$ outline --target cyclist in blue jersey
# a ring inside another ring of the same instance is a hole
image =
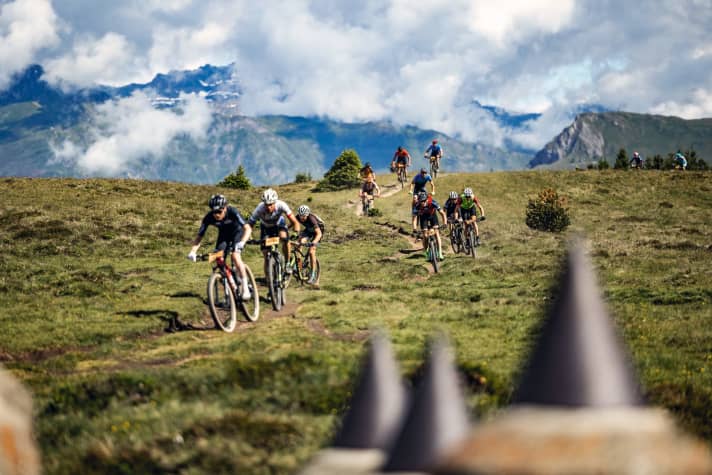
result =
[[[192,243],[192,247],[187,257],[194,263],[197,259],[197,251],[208,227],[212,225],[218,228],[218,236],[215,248],[224,251],[225,256],[230,255],[233,263],[239,273],[242,283],[241,296],[242,300],[248,300],[251,296],[247,283],[247,278],[244,264],[241,258],[241,253],[247,241],[251,235],[251,229],[235,207],[229,206],[225,197],[218,194],[211,197],[208,204],[211,210],[204,216],[197,234]],[[231,279],[230,285],[237,296],[237,290],[235,281]]]
[[[430,194],[434,195],[435,191],[435,187],[434,182],[432,178],[429,174],[426,168],[421,168],[419,174],[415,175],[411,181],[409,192],[409,194],[412,194],[414,203],[416,201],[418,193],[422,191],[426,191],[426,186],[429,182],[430,186]]]
[[[439,230],[438,213],[441,217],[444,225],[447,225],[447,217],[439,204],[430,196],[425,191],[421,191],[417,196],[417,203],[414,208],[412,222],[413,232],[417,231],[416,223],[418,223],[420,230],[424,231],[431,228],[435,231],[435,235],[438,248],[438,259],[443,260],[441,240]],[[423,237],[423,248],[427,249],[427,239],[424,232]]]
[[[440,160],[443,154],[443,150],[437,139],[434,139],[430,145],[425,152],[424,157],[430,160],[435,159],[437,164],[438,169],[440,166]]]

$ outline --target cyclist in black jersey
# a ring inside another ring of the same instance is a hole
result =
[[[192,243],[192,247],[187,257],[194,263],[197,259],[197,251],[208,227],[212,225],[218,228],[218,237],[214,248],[224,250],[226,257],[228,253],[241,278],[243,285],[241,291],[241,299],[248,300],[251,296],[247,284],[248,280],[243,262],[241,258],[241,253],[251,234],[251,230],[245,227],[246,223],[236,207],[228,206],[226,198],[222,195],[213,195],[210,199],[208,204],[211,209],[204,217],[197,234]],[[230,282],[233,291],[237,294],[238,290],[234,281]]]
[[[303,227],[298,236],[299,242],[303,244],[309,242],[313,245],[309,249],[309,256],[312,272],[307,284],[315,284],[317,279],[316,268],[316,249],[317,245],[321,240],[323,236],[323,222],[316,215],[312,213],[309,207],[305,205],[300,205],[297,211],[297,219]]]

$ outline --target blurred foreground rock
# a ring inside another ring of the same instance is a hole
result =
[[[40,473],[40,457],[33,436],[32,424],[33,422],[32,403],[30,395],[18,381],[8,372],[0,367],[0,475],[32,475]]]

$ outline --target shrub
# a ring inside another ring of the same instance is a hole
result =
[[[530,228],[544,231],[557,232],[563,231],[570,224],[570,220],[565,198],[559,196],[557,192],[549,187],[540,192],[536,199],[530,199],[526,211],[526,223]]]
[[[382,213],[380,209],[376,208],[369,208],[368,212],[368,216],[371,217],[378,217],[382,216]]]
[[[217,184],[217,186],[236,189],[247,190],[251,188],[251,184],[245,173],[244,167],[240,164],[237,169],[234,173],[227,175],[222,181]]]
[[[604,159],[602,159],[604,158],[600,159],[597,166],[598,170],[605,170],[610,168],[610,166],[608,162]]]
[[[616,156],[616,160],[614,164],[614,169],[620,169],[627,170],[629,163],[626,150],[623,148],[621,148]]]
[[[312,177],[310,173],[301,173],[301,172],[296,174],[295,179],[295,183],[304,183],[312,181]]]
[[[661,155],[659,154],[655,154],[652,158],[645,160],[645,168],[648,169],[658,169],[656,170],[662,169],[663,163],[663,159]]]
[[[325,174],[323,179],[316,186],[316,191],[335,191],[358,187],[361,182],[359,175],[359,171],[362,166],[361,161],[357,153],[352,149],[345,149],[337,158],[329,171]]]

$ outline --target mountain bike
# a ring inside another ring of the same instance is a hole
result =
[[[433,228],[427,228],[429,229],[416,231],[416,238],[421,239],[425,236],[426,238],[426,243],[425,247],[426,251],[427,259],[431,264],[435,273],[439,273],[440,263],[438,256],[438,246],[436,236],[436,230]]]
[[[372,194],[367,194],[367,193],[362,196],[362,215],[365,216],[369,216],[369,213],[370,209],[373,209],[374,199],[374,195]]]
[[[454,220],[450,229],[450,236],[449,236],[452,248],[455,253],[460,253],[464,251],[464,231],[462,221],[458,219],[459,220]]]
[[[261,240],[250,240],[249,243],[254,244],[260,244],[263,249],[267,248],[268,251],[265,257],[267,275],[265,276],[269,291],[269,297],[272,307],[275,311],[279,311],[286,302],[286,289],[289,283],[290,276],[285,272],[285,259],[280,251],[281,239],[277,236],[268,238]]]
[[[207,287],[207,299],[211,315],[217,327],[226,332],[231,332],[235,329],[237,321],[237,309],[238,305],[248,321],[255,322],[259,317],[259,296],[253,273],[249,267],[244,263],[247,280],[247,286],[251,295],[249,299],[243,300],[239,294],[235,295],[229,282],[234,279],[237,289],[241,289],[242,282],[237,269],[228,267],[223,250],[217,250],[210,253],[197,256],[197,260],[207,261],[213,265],[213,270],[208,280]]]
[[[406,164],[402,163],[397,163],[396,166],[397,178],[401,185],[401,189],[403,189],[407,180],[407,175]]]
[[[464,251],[466,255],[470,255],[474,258],[476,258],[476,249],[479,245],[476,240],[475,232],[473,223],[466,221],[464,229],[464,239],[463,243]],[[475,221],[480,222],[486,219],[482,216],[475,219],[477,220]]]
[[[430,175],[434,180],[437,176],[439,169],[438,161],[437,157],[433,156],[432,156],[430,158],[429,156],[430,171]]]
[[[292,248],[290,259],[288,266],[293,269],[293,274],[298,281],[302,284],[307,283],[311,277],[312,271],[313,269],[316,277],[314,281],[315,283],[319,281],[320,275],[320,263],[317,257],[315,261],[316,264],[314,269],[312,268],[311,261],[309,257],[309,248],[317,245],[313,243],[300,243],[297,241],[290,241],[290,245]]]

